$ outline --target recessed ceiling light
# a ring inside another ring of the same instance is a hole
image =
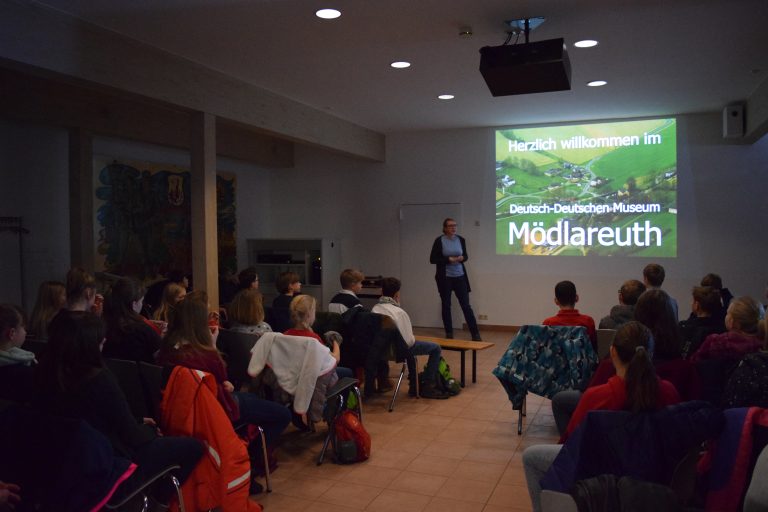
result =
[[[454,99],[454,95],[450,94],[442,94],[438,96],[438,99],[445,100],[449,100]]]
[[[339,10],[328,8],[324,9],[320,9],[315,13],[317,17],[324,19],[333,19],[337,18],[341,16],[341,12]]]
[[[598,87],[603,86],[607,84],[607,82],[603,80],[594,80],[596,81],[591,81],[587,83],[588,86],[593,87]]]
[[[574,47],[575,46],[579,48],[588,48],[596,46],[599,43],[595,40],[585,39],[587,40],[582,40],[574,43]]]
[[[411,63],[406,61],[395,61],[390,64],[390,66],[394,68],[401,69],[407,68],[411,66]]]

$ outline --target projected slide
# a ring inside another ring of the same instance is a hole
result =
[[[591,255],[673,257],[677,254],[677,167],[675,118],[637,121],[496,130],[496,254],[527,255]]]

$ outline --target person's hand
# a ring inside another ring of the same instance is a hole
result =
[[[146,425],[153,427],[158,436],[162,436],[163,435],[161,431],[157,425],[155,420],[152,418],[147,417],[143,418],[143,424]]]
[[[331,354],[337,362],[337,364],[340,360],[340,348],[339,344],[335,341],[333,341],[333,345],[331,350]]]
[[[223,388],[229,393],[230,393],[234,392],[234,388],[233,384],[229,381],[224,381],[222,384]]]
[[[11,509],[14,509],[16,504],[21,503],[20,488],[18,485],[10,483],[5,483],[0,480],[0,505],[5,504],[9,505]]]
[[[219,333],[219,327],[217,326],[209,326],[212,336],[212,343],[214,347],[216,346]]]
[[[461,255],[456,257],[456,262],[458,262],[460,263],[464,261],[464,259],[463,255]]]

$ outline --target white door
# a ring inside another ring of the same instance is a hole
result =
[[[432,245],[436,237],[442,235],[442,222],[447,216],[458,221],[460,234],[462,215],[462,205],[458,203],[438,203],[436,204],[403,204],[400,208],[400,250],[402,290],[402,306],[408,313],[414,326],[427,327],[443,327],[442,322],[440,300],[435,281],[435,266],[429,263],[429,257]],[[460,307],[454,296],[452,309],[454,330],[461,327],[463,319]]]

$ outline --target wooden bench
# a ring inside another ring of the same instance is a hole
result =
[[[438,344],[442,349],[456,351],[460,351],[460,381],[461,387],[465,387],[465,353],[468,349],[472,351],[472,382],[476,384],[476,354],[478,350],[484,350],[494,346],[494,343],[479,341],[474,341],[423,336],[416,335],[416,339],[422,341],[429,341]]]

